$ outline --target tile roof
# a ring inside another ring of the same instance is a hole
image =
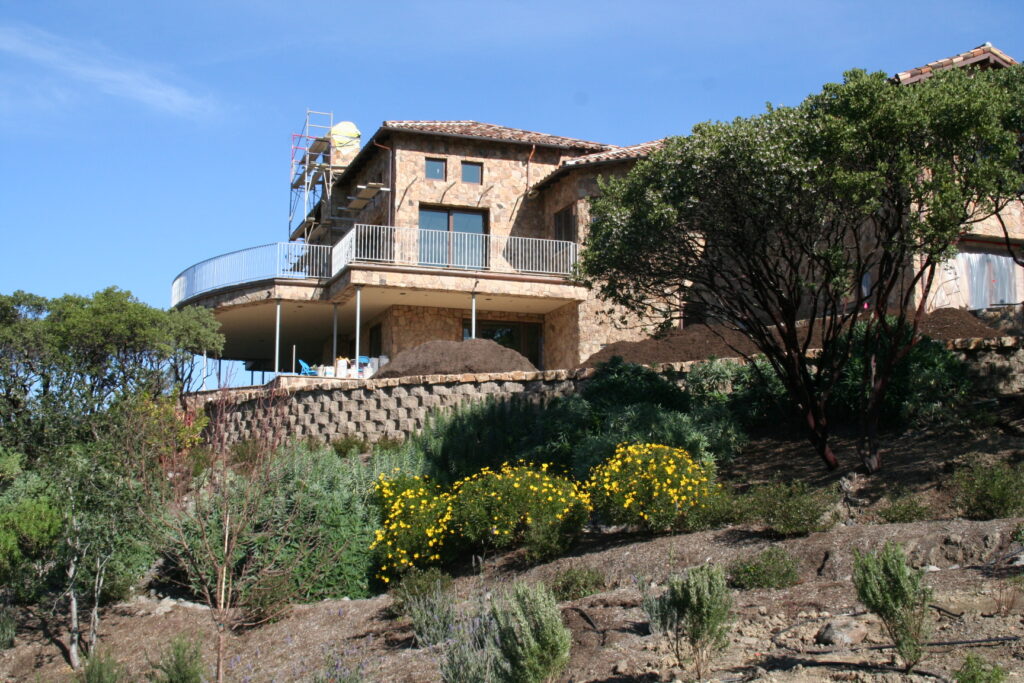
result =
[[[631,146],[616,148],[566,160],[562,166],[580,166],[626,160],[637,159],[645,157],[665,144],[666,138],[650,141]]]
[[[986,43],[974,49],[955,56],[935,61],[910,70],[898,73],[893,77],[894,81],[900,84],[907,84],[916,82],[926,79],[934,72],[954,67],[961,67],[973,64],[1001,67],[1016,65],[1017,61],[989,43]]]
[[[384,121],[381,129],[387,129],[475,138],[574,149],[603,151],[617,148],[612,145],[540,133],[492,124],[473,121]]]

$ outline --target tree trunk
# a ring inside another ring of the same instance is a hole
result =
[[[78,670],[81,665],[79,654],[80,628],[78,610],[78,603],[75,585],[77,570],[77,557],[72,557],[67,571],[69,587],[68,593],[69,601],[69,642],[68,647],[69,663],[74,670]]]
[[[805,417],[807,425],[809,438],[817,453],[829,470],[833,470],[839,467],[838,461],[829,443],[828,426],[826,421],[816,414],[813,409],[807,409],[805,413]]]
[[[225,629],[223,624],[218,624],[217,663],[216,661],[217,673],[217,683],[224,683],[226,639]]]

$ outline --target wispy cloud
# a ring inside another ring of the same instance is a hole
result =
[[[108,95],[136,101],[156,110],[179,116],[196,117],[212,113],[217,107],[210,98],[195,94],[158,76],[152,67],[116,56],[102,47],[81,45],[51,33],[23,24],[0,24],[0,51],[34,63],[65,76],[73,81]]]

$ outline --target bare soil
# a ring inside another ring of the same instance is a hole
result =
[[[519,371],[536,371],[536,367],[523,355],[491,340],[473,339],[459,342],[451,341],[431,341],[399,353],[376,374],[374,378],[388,378],[421,375],[489,373]]]
[[[756,349],[749,339],[741,333],[721,325],[694,324],[683,329],[670,330],[659,336],[636,342],[616,342],[608,345],[581,363],[579,367],[593,367],[616,356],[622,357],[624,361],[642,364],[669,363],[716,358],[728,358],[756,354]],[[1003,336],[1007,333],[986,325],[968,311],[948,308],[937,310],[924,317],[919,325],[921,333],[934,339],[941,340],[968,338],[991,338]]]
[[[1010,538],[1021,518],[980,522],[957,519],[950,486],[951,474],[971,458],[1017,462],[1024,458],[1024,397],[991,406],[987,426],[923,430],[889,438],[883,472],[869,477],[858,471],[852,442],[839,439],[835,447],[844,467],[832,473],[822,469],[811,447],[800,440],[761,439],[752,443],[741,457],[722,469],[725,483],[739,487],[780,477],[806,480],[816,485],[840,484],[844,495],[836,510],[841,522],[831,531],[778,541],[757,526],[737,526],[706,532],[651,537],[628,533],[590,532],[570,555],[545,565],[528,566],[518,551],[486,559],[483,570],[456,577],[454,589],[459,608],[467,609],[512,580],[545,581],[570,566],[597,567],[607,578],[604,592],[561,605],[564,619],[573,634],[572,659],[561,682],[686,681],[693,673],[674,669],[663,639],[649,633],[636,581],[662,581],[666,575],[708,561],[727,563],[749,557],[772,545],[781,545],[798,560],[800,584],[788,589],[735,591],[735,620],[730,647],[715,663],[713,681],[909,681],[948,680],[971,651],[1011,672],[1010,682],[1024,679],[1024,592],[1006,579],[1023,571],[1009,564],[1020,549]],[[438,650],[415,648],[410,622],[390,616],[387,595],[365,600],[333,600],[296,607],[280,621],[230,637],[229,681],[308,681],[332,655],[363,672],[364,681],[439,681]],[[888,539],[902,544],[915,566],[927,568],[927,583],[934,588],[931,645],[918,673],[908,677],[894,667],[890,642],[878,621],[858,604],[850,578],[854,549],[875,549]],[[206,664],[212,668],[216,632],[204,607],[144,596],[106,609],[102,623],[103,644],[139,679],[174,635],[183,633],[202,640]],[[58,619],[46,608],[24,612],[15,648],[0,653],[0,680],[72,680],[60,643],[67,637]],[[933,520],[905,524],[884,524],[878,515],[898,486],[931,508]],[[867,627],[866,640],[850,649],[821,646],[814,639],[821,626],[842,614]]]

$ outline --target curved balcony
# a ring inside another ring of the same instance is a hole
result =
[[[331,246],[311,245],[299,242],[279,242],[248,248],[214,257],[189,267],[176,277],[172,285],[171,306],[175,306],[198,295],[230,286],[270,279],[323,279],[331,277]]]

